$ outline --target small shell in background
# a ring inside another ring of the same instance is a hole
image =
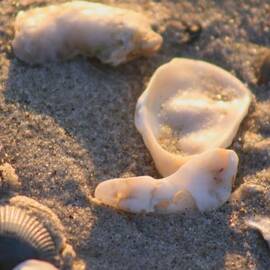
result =
[[[218,208],[227,201],[231,193],[233,183],[237,173],[238,162],[238,158],[235,152],[231,150],[221,149],[214,149],[196,156],[188,161],[173,174],[165,178],[158,180],[149,176],[145,176],[129,178],[121,178],[104,181],[98,185],[95,191],[95,197],[96,201],[124,211],[135,213],[170,213],[183,212],[197,209],[202,212],[212,210]]]
[[[158,68],[152,77],[147,88],[138,100],[136,107],[135,120],[135,125],[142,136],[145,144],[149,150],[155,163],[156,167],[162,176],[167,176],[173,173],[189,159],[203,152],[211,149],[228,147],[231,143],[238,130],[240,123],[246,115],[251,101],[251,93],[240,81],[228,72],[214,65],[201,61],[179,58],[175,58],[170,62]]]
[[[35,260],[28,260],[16,266],[13,270],[58,270],[54,266],[49,263],[43,261]]]
[[[102,4],[83,1],[73,1],[67,3],[32,9],[28,11],[23,11],[18,14],[15,22],[15,37],[13,41],[13,46],[15,54],[18,58],[30,64],[41,64],[46,62],[67,59],[71,58],[77,55],[94,56],[104,62],[115,66],[140,56],[149,56],[155,53],[162,45],[162,37],[151,29],[151,22],[143,15],[133,11],[109,6]]]
[[[21,184],[15,170],[10,163],[2,163],[4,164],[0,165],[0,181],[3,187],[7,186],[14,189],[18,189],[21,185]]]
[[[34,217],[28,214],[25,210],[12,206],[5,205],[7,206],[0,206],[0,269],[11,269],[21,262],[31,258],[42,259],[52,261],[57,254],[55,244],[50,233],[44,225]]]
[[[258,230],[262,235],[265,240],[268,244],[268,245],[270,249],[270,218],[268,217],[258,216],[254,216],[256,217],[247,220],[246,223],[246,224],[254,229]]]

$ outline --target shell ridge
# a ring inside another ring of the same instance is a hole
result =
[[[22,248],[25,244],[28,246],[25,246],[31,254],[36,254],[35,256],[41,257],[46,260],[51,261],[56,255],[56,245],[51,234],[43,223],[41,222],[35,217],[27,213],[27,211],[21,208],[13,206],[5,205],[7,206],[0,205],[0,238],[2,237],[7,238],[10,243],[19,243],[16,241],[21,240],[20,244]],[[0,255],[0,264],[1,262],[1,253]]]

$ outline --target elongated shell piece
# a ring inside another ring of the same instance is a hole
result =
[[[150,21],[144,16],[136,12],[130,10],[113,7],[102,4],[83,1],[74,1],[66,3],[33,9],[25,12],[20,12],[16,18],[15,25],[15,37],[13,41],[13,47],[16,56],[22,60],[30,64],[40,64],[46,62],[71,58],[78,54],[92,57],[95,56],[105,63],[111,64],[115,66],[132,59],[141,56],[148,56],[153,54],[161,47],[162,41],[162,37],[151,29]]]
[[[51,235],[43,224],[34,217],[29,215],[25,210],[14,206],[7,206],[0,206],[0,269],[11,269],[19,263],[28,259],[41,259],[51,261],[56,255],[56,247]]]
[[[28,260],[16,266],[13,270],[58,270],[54,266],[46,262],[37,260]]]
[[[96,200],[104,204],[126,211],[136,213],[140,213],[144,212],[149,213],[153,212],[160,213],[172,213],[193,210],[197,209],[202,212],[212,210],[218,208],[227,201],[231,193],[232,185],[237,174],[238,158],[235,152],[231,150],[221,149],[213,149],[196,156],[188,161],[173,174],[165,178],[158,180],[148,176],[135,177],[131,178],[121,178],[104,181],[98,185],[95,191],[95,196]]]
[[[189,159],[205,151],[218,147],[225,148],[229,146],[238,130],[240,124],[247,113],[251,100],[251,93],[241,82],[228,72],[216,66],[202,61],[192,60],[181,58],[176,58],[157,69],[150,81],[147,88],[138,100],[136,108],[135,120],[135,124],[152,156],[157,169],[163,176],[167,176],[173,173]]]

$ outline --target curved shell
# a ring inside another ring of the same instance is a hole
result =
[[[173,173],[190,158],[207,150],[219,147],[228,147],[232,142],[242,120],[247,113],[251,100],[251,93],[241,82],[228,72],[214,65],[202,61],[192,60],[181,58],[175,58],[170,62],[158,68],[152,77],[147,88],[137,102],[135,117],[135,124],[152,156],[158,170],[163,176],[167,176]]]
[[[44,225],[34,217],[29,215],[25,210],[14,206],[5,205],[7,206],[0,206],[0,269],[11,269],[19,263],[28,259],[34,259],[53,260],[56,255],[56,247],[51,235]]]
[[[151,29],[150,21],[144,16],[136,12],[130,10],[113,7],[98,3],[92,3],[85,1],[73,1],[65,3],[33,9],[25,12],[20,12],[16,18],[15,25],[15,37],[13,41],[13,47],[16,56],[22,60],[30,64],[40,64],[46,62],[72,58],[78,54],[92,57],[95,56],[105,63],[111,64],[115,66],[132,59],[141,56],[149,56],[156,52],[162,45],[162,37]]]
[[[257,230],[260,232],[270,248],[270,218],[266,216],[263,216],[255,215],[255,217],[247,219],[246,222],[246,224],[252,228]]]
[[[238,158],[235,152],[231,150],[221,149],[214,149],[203,153],[195,157],[187,162],[173,174],[165,178],[158,180],[148,176],[137,177],[122,179],[121,178],[108,180],[103,182],[98,185],[95,191],[95,196],[96,200],[104,204],[126,211],[136,213],[140,213],[144,212],[169,213],[188,211],[197,209],[202,212],[216,209],[227,201],[231,193],[232,186],[237,173],[238,162]]]
[[[28,260],[16,266],[13,270],[58,270],[54,266],[46,262],[37,260]]]

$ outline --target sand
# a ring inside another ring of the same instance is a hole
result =
[[[270,251],[260,234],[245,225],[245,219],[255,214],[270,215],[270,85],[257,86],[256,73],[260,59],[270,44],[270,25],[269,20],[270,4],[266,1],[247,0],[243,1],[152,1],[148,0],[108,1],[103,2],[140,11],[154,19],[156,29],[164,36],[164,46],[158,54],[149,59],[140,59],[116,68],[104,65],[94,59],[76,58],[67,62],[38,67],[30,67],[15,58],[9,46],[13,36],[12,25],[17,11],[40,5],[61,1],[5,0],[0,2],[0,164],[7,162],[15,169],[21,183],[18,194],[30,197],[52,209],[58,216],[65,227],[67,240],[73,247],[81,261],[74,269],[82,269],[84,263],[87,269],[99,270],[104,269],[184,269],[270,269]],[[251,183],[257,185],[257,189],[235,202],[228,202],[218,210],[205,214],[160,216],[146,215],[128,215],[92,203],[89,199],[98,183],[112,177],[147,175],[159,177],[152,160],[134,124],[134,112],[137,99],[145,88],[155,68],[177,56],[204,60],[218,65],[231,72],[248,85],[254,95],[254,101],[249,113],[231,147],[239,153],[240,161],[239,171],[234,190],[242,184]],[[181,22],[193,23],[200,22],[204,27],[199,38],[190,43]]]

